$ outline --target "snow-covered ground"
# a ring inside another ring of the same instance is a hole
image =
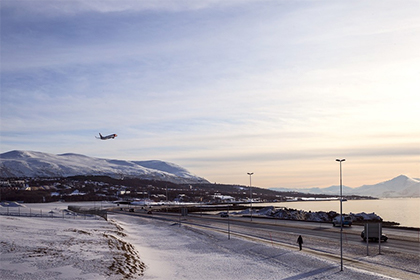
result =
[[[229,241],[224,234],[199,230],[149,219],[114,214],[108,216],[108,221],[92,217],[77,219],[0,216],[1,233],[0,240],[0,279],[220,279],[380,279],[392,279],[381,275],[346,267],[341,273],[339,264],[316,257],[302,250],[286,248],[275,245],[269,245],[233,237]],[[68,205],[58,204],[38,204],[46,211],[50,209],[65,209]]]

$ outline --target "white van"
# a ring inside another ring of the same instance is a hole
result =
[[[342,216],[343,226],[347,226],[346,225],[350,227],[352,224],[352,218],[349,216],[342,215],[344,216]],[[333,220],[333,222],[332,222],[334,227],[336,226],[340,226],[341,224],[340,219],[340,215],[336,216]]]

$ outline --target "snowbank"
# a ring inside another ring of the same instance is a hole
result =
[[[20,203],[12,201],[11,202],[7,201],[3,202],[0,202],[0,207],[26,207],[26,206]]]
[[[262,209],[253,211],[253,215],[256,215],[270,217],[288,220],[310,221],[313,222],[331,222],[339,213],[332,211],[326,212],[322,211],[314,212],[294,209],[288,208],[277,208],[270,206]],[[353,222],[380,221],[382,221],[382,218],[374,213],[350,213],[348,216],[352,217]],[[236,212],[235,214],[246,215],[250,214],[249,208],[245,210],[240,212]]]
[[[145,268],[133,246],[124,240],[124,235],[119,227],[102,219],[91,216],[85,216],[81,219],[38,217],[21,217],[0,215],[1,234],[0,239],[0,279],[4,280],[11,279],[15,280],[24,279],[119,279],[142,275]],[[45,204],[43,210],[45,212],[52,208],[56,209],[58,205]],[[63,208],[55,211],[65,211]],[[39,210],[31,205],[34,209]]]

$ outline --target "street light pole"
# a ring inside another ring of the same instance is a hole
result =
[[[249,176],[250,180],[250,212],[251,222],[252,220],[252,189],[251,176],[254,174],[250,172],[246,174],[250,175]]]
[[[343,225],[342,208],[342,202],[343,198],[342,191],[342,162],[346,161],[344,160],[346,159],[336,159],[336,161],[340,163],[340,244],[341,262],[341,271],[343,271]]]

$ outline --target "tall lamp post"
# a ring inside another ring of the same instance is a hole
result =
[[[250,212],[251,222],[252,220],[252,188],[251,177],[253,174],[254,173],[250,172],[246,174],[250,175],[249,176],[250,180]]]
[[[336,161],[340,163],[340,244],[341,262],[341,271],[343,271],[343,225],[342,208],[342,202],[343,198],[342,193],[342,162],[346,161],[344,160],[346,159],[336,159]]]

